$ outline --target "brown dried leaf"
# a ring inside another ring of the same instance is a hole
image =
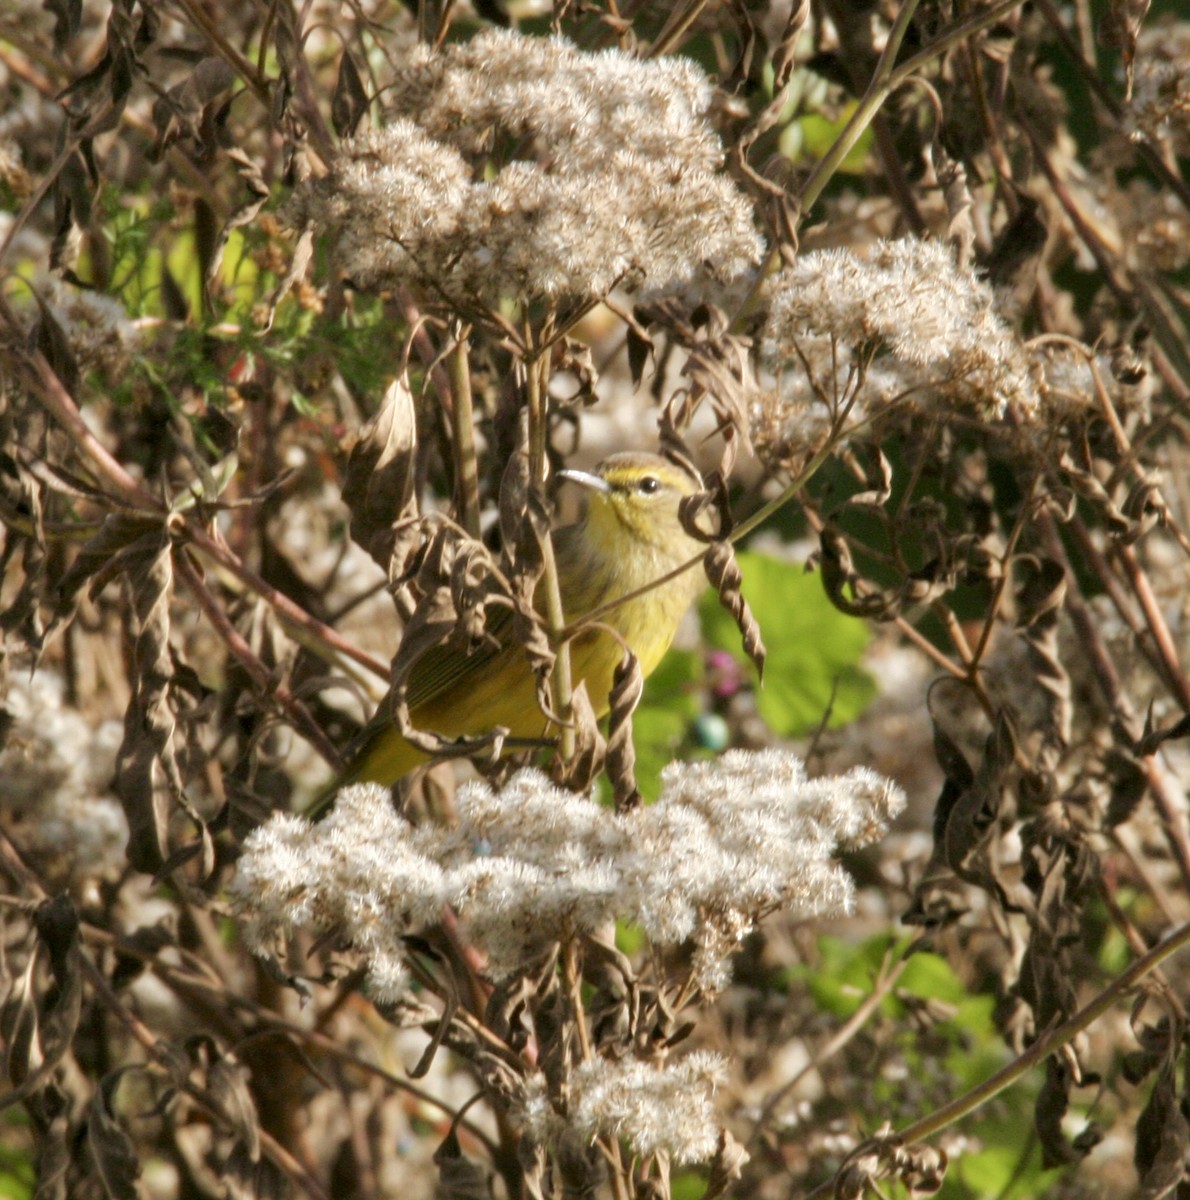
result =
[[[1068,478],[1075,494],[1090,505],[1102,519],[1109,533],[1114,536],[1129,539],[1134,530],[1134,524],[1121,511],[1090,467],[1080,466],[1069,451],[1064,451],[1060,456],[1058,465]]]
[[[866,588],[855,569],[850,549],[845,538],[829,526],[824,526],[820,534],[820,549],[816,559],[827,595],[836,608],[848,615],[886,621],[896,617],[900,609],[900,599],[893,591],[873,591]]]
[[[130,1068],[121,1068],[108,1073],[97,1088],[88,1107],[86,1126],[87,1144],[105,1195],[111,1200],[139,1200],[140,1193],[137,1184],[141,1171],[132,1140],[124,1130],[112,1110],[112,1100],[121,1080]]]
[[[969,266],[976,237],[976,231],[972,217],[973,203],[966,172],[962,163],[951,158],[939,140],[933,144],[933,157],[939,182],[942,186],[948,216],[947,237],[954,244],[957,265],[965,269]]]
[[[131,669],[132,694],[125,715],[123,740],[118,754],[114,789],[121,802],[129,825],[128,859],[135,869],[154,875],[166,860],[171,800],[186,807],[182,780],[175,754],[174,736],[176,723],[169,696],[173,667],[169,643],[170,619],[169,607],[173,589],[172,549],[167,531],[159,529],[146,534],[122,551],[120,562],[128,578],[136,630]]]
[[[794,0],[780,38],[771,51],[771,64],[774,77],[773,90],[780,93],[787,85],[796,62],[796,48],[811,11],[811,0]]]
[[[231,88],[236,81],[236,73],[222,57],[209,56],[196,63],[182,81],[164,92],[159,91],[152,115],[157,133],[152,153],[154,160],[158,160],[167,148],[182,139],[190,139],[202,146],[204,142],[204,119],[210,105]]]
[[[53,37],[54,51],[60,53],[68,42],[76,36],[81,26],[83,8],[82,0],[43,0],[43,7],[54,16],[55,22]]]
[[[0,1099],[0,1111],[14,1104],[23,1102],[44,1085],[68,1053],[77,1030],[82,1009],[83,987],[78,915],[68,897],[62,895],[39,906],[32,918],[39,942],[22,979],[19,1009],[8,1050],[8,1075],[17,1086]],[[53,986],[38,995],[37,986],[39,963],[48,960]]]
[[[868,446],[856,448],[856,462],[860,453],[868,453],[872,460],[864,471],[866,489],[849,497],[843,507],[856,507],[883,508],[892,494],[893,476],[892,464],[881,448],[873,444]]]
[[[898,1180],[914,1195],[932,1195],[941,1188],[948,1165],[948,1157],[944,1151],[927,1145],[905,1145],[886,1125],[877,1135],[858,1146],[848,1157],[834,1179],[834,1193],[837,1198],[860,1200],[876,1182],[886,1179]]]
[[[718,1146],[711,1164],[707,1185],[701,1200],[716,1200],[741,1179],[743,1168],[751,1158],[742,1144],[727,1130],[720,1130]]]
[[[710,582],[717,590],[721,604],[732,616],[743,637],[743,649],[754,664],[762,681],[766,654],[759,626],[741,592],[742,577],[731,542],[718,541],[711,546],[704,557],[704,568]]]
[[[491,1170],[480,1163],[467,1158],[464,1154],[458,1137],[457,1128],[465,1108],[453,1120],[447,1135],[434,1152],[433,1160],[439,1171],[439,1181],[434,1194],[442,1200],[490,1200],[493,1194]]]
[[[1026,643],[1028,658],[1036,682],[1047,700],[1044,732],[1048,738],[1047,757],[1054,749],[1068,746],[1070,739],[1074,710],[1071,680],[1060,659],[1059,619],[1067,588],[1067,579],[1064,567],[1054,560],[1023,557],[1017,560],[1025,573],[1025,579],[1017,595],[1018,614],[1017,627]]]
[[[43,355],[67,391],[73,394],[77,392],[80,376],[78,363],[69,339],[51,308],[47,305],[35,289],[33,293],[38,306],[38,319],[32,332],[33,343]]]
[[[525,1200],[544,1200],[553,1195],[552,1190],[547,1193],[546,1184],[549,1163],[545,1146],[523,1135],[517,1142],[517,1166],[520,1184]]]
[[[1015,215],[998,236],[986,263],[988,280],[995,288],[1009,290],[1024,303],[1034,293],[1042,253],[1048,240],[1048,230],[1040,202],[1024,193],[1017,192],[1018,209]]]
[[[251,1158],[242,1142],[236,1141],[225,1161],[217,1164],[219,1181],[227,1190],[227,1200],[290,1200],[293,1194],[292,1179],[268,1157]]]
[[[1133,753],[1141,757],[1153,754],[1165,741],[1190,736],[1190,715],[1183,716],[1172,726],[1164,730],[1157,730],[1152,727],[1153,715],[1151,707],[1147,714],[1143,735],[1133,748]]]
[[[556,374],[567,373],[573,376],[577,382],[577,390],[565,398],[566,405],[590,406],[599,399],[596,389],[599,381],[599,375],[590,346],[576,339],[564,337],[556,343],[553,354],[552,368]]]
[[[1175,1193],[1186,1177],[1186,1161],[1190,1146],[1190,1128],[1177,1087],[1176,1071],[1168,1068],[1163,1071],[1153,1087],[1149,1100],[1137,1124],[1134,1154],[1134,1164],[1140,1179],[1139,1200],[1160,1200]]]
[[[502,476],[499,499],[499,518],[504,558],[508,576],[522,595],[531,599],[544,570],[543,544],[549,528],[549,513],[544,497],[532,478],[528,453],[518,449],[510,457]]]
[[[978,774],[970,765],[963,752],[933,716],[935,757],[944,774],[944,784],[934,811],[932,852],[908,912],[902,918],[906,923],[932,927],[944,926],[962,915],[950,892],[956,878],[988,890],[1004,909],[1014,909],[998,874],[994,859],[987,849],[1001,804],[1005,774],[1014,760],[1012,730],[1004,720],[988,738]]]
[[[1076,1152],[1062,1130],[1062,1123],[1069,1107],[1069,1093],[1073,1081],[1059,1056],[1051,1056],[1047,1061],[1045,1079],[1035,1105],[1034,1123],[1042,1149],[1042,1163],[1045,1170],[1076,1161],[1083,1156]]]
[[[48,1121],[47,1126],[39,1135],[37,1153],[37,1189],[34,1200],[69,1200],[68,1181],[72,1158],[73,1128],[66,1112],[58,1112]]]
[[[338,76],[331,103],[331,114],[332,124],[339,137],[346,138],[353,136],[362,118],[367,114],[369,101],[361,76],[350,53],[344,52],[341,58]]]
[[[259,1120],[249,1084],[250,1074],[247,1067],[241,1063],[229,1052],[217,1053],[207,1069],[206,1085],[212,1099],[218,1104],[220,1114],[240,1141],[252,1163],[258,1161],[261,1153]]]
[[[277,309],[297,281],[303,278],[313,255],[314,243],[314,229],[306,228],[299,236],[291,258],[290,266],[270,297],[266,316],[259,330],[262,334],[270,331],[273,325]]]
[[[1065,599],[1067,588],[1066,571],[1062,564],[1053,559],[1038,559],[1027,556],[1019,556],[1016,561],[1024,577],[1022,584],[1017,593],[1017,629],[1023,629],[1059,611]]]
[[[231,235],[234,231],[253,222],[269,199],[270,190],[259,165],[244,151],[234,147],[226,152],[229,159],[236,165],[238,174],[248,190],[248,197],[229,217],[212,247],[204,278],[204,290],[208,297],[212,295],[219,280],[225,250]]]
[[[698,541],[709,544],[727,540],[734,526],[724,474],[718,471],[709,474],[702,489],[682,499],[679,503],[679,518],[685,532]],[[690,472],[696,480],[699,476],[685,451],[684,442],[675,447],[666,437],[666,457]],[[706,514],[710,514],[710,526],[700,521]]]
[[[1099,39],[1102,44],[1119,48],[1125,65],[1125,101],[1130,100],[1132,93],[1135,55],[1140,29],[1151,4],[1151,0],[1109,0],[1108,8],[1101,18],[1098,30]]]
[[[615,671],[612,690],[609,697],[610,707],[609,727],[606,748],[606,770],[613,786],[616,811],[621,813],[629,811],[642,803],[635,777],[635,750],[632,738],[632,715],[642,696],[644,681],[638,659],[628,650]]]
[[[603,767],[606,751],[606,744],[600,732],[597,719],[590,700],[585,681],[580,681],[570,695],[570,722],[573,727],[575,744],[573,756],[566,760],[555,757],[552,774],[558,784],[576,792],[586,793]]]
[[[351,535],[384,570],[401,575],[406,564],[393,561],[401,522],[412,515],[417,434],[415,401],[406,377],[400,376],[390,384],[376,413],[362,428],[349,456],[343,482],[342,495],[351,512]]]
[[[655,345],[644,327],[635,322],[629,324],[627,332],[627,352],[630,374],[634,389],[639,389],[647,364],[651,361],[655,364],[656,360]]]

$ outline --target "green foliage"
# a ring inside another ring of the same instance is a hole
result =
[[[853,1115],[865,1134],[874,1132],[885,1119],[903,1125],[895,1114],[920,1111],[922,1096],[907,1105],[906,1096],[916,1091],[933,1092],[935,1104],[960,1096],[998,1071],[1011,1057],[993,1021],[994,997],[972,993],[946,960],[932,953],[916,952],[909,958],[890,992],[881,999],[872,1028],[882,1055],[899,1067],[887,1080],[877,1068],[870,1087],[871,1109]],[[972,1144],[953,1161],[939,1195],[946,1200],[972,1200],[977,1197],[1019,1198],[1042,1195],[1053,1173],[1043,1171],[1032,1130],[1033,1109],[1040,1080],[1035,1074],[982,1107],[978,1124],[971,1129]],[[856,945],[831,936],[817,939],[815,962],[787,968],[780,977],[787,986],[805,988],[822,1011],[840,1024],[852,1016],[870,995],[882,971],[887,972],[909,950],[909,938],[890,943],[888,936],[878,935]],[[905,1190],[893,1186],[889,1195],[906,1196]]]
[[[866,625],[844,615],[830,604],[819,581],[793,564],[754,552],[742,551],[737,555],[743,576],[743,590],[762,631],[768,652],[764,680],[756,695],[759,712],[776,734],[787,737],[805,734],[819,725],[829,707],[831,728],[850,722],[866,708],[876,692],[873,682],[858,663],[870,639]],[[708,644],[740,656],[740,637],[734,622],[713,595],[706,596],[699,611]]]
[[[783,154],[792,159],[818,160],[825,157],[850,119],[856,107],[855,103],[849,103],[834,120],[821,113],[813,112],[807,113],[788,125],[782,134],[780,146]],[[859,174],[864,171],[874,140],[871,129],[867,128],[844,158],[838,170],[845,174]]]
[[[22,1146],[14,1142],[10,1144],[0,1138],[0,1196],[7,1200],[26,1200],[34,1195],[37,1185],[36,1169],[31,1154]],[[28,1128],[29,1122],[24,1110],[10,1109],[5,1113],[3,1125],[14,1131]]]

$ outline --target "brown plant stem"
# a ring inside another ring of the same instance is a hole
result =
[[[820,1069],[822,1064],[839,1052],[856,1036],[893,988],[910,961],[907,956],[890,965],[887,952],[880,972],[871,990],[856,1010],[835,1032],[822,1047],[816,1048],[811,1060],[807,1062],[788,1080],[770,1093],[755,1121],[753,1132],[748,1144],[749,1153],[755,1152],[761,1138],[784,1098],[797,1087],[809,1073]]]
[[[105,486],[113,493],[118,506],[165,519],[168,515],[159,499],[144,490],[89,429],[75,402],[40,351],[22,351],[17,361],[24,369],[33,394],[70,437]],[[188,514],[174,528],[175,540],[186,542],[230,572],[250,590],[272,605],[283,623],[296,628],[340,654],[352,659],[381,678],[388,677],[389,667],[353,645],[332,628],[319,621],[245,565],[223,541],[208,532],[193,515]],[[0,295],[0,315],[14,331],[20,327],[5,298]]]
[[[891,29],[867,89],[847,123],[823,158],[818,162],[801,188],[797,197],[801,211],[805,214],[813,207],[827,185],[878,112],[895,86],[892,82],[896,58],[919,0],[904,0]]]
[[[342,757],[308,710],[285,685],[279,682],[257,657],[203,581],[184,548],[178,548],[173,556],[175,570],[192,594],[231,655],[240,663],[262,695],[272,695],[293,724],[335,770],[342,770]]]
[[[477,455],[475,446],[473,404],[469,359],[468,355],[470,326],[464,324],[457,329],[455,345],[450,354],[450,371],[454,402],[451,414],[454,439],[454,451],[456,479],[456,499],[459,522],[472,539],[480,540],[480,522]]]
[[[1121,120],[1123,111],[1118,101],[1067,29],[1060,14],[1051,0],[1035,0],[1036,7],[1049,25],[1057,40],[1067,52],[1079,73],[1097,99],[1116,122]],[[1176,194],[1186,209],[1190,213],[1190,189],[1146,139],[1136,142],[1130,142],[1146,165],[1161,180],[1162,184]],[[1121,142],[1129,141],[1121,136]]]
[[[1064,603],[1103,697],[1125,736],[1135,744],[1140,735],[1139,724],[1089,608],[1075,588],[1068,588]],[[1154,801],[1167,839],[1186,888],[1190,890],[1190,842],[1177,798],[1171,793],[1156,754],[1149,754],[1143,759]],[[1075,577],[1051,513],[1043,511],[1038,516],[1038,528],[1048,555],[1063,566],[1069,579]]]
[[[565,615],[552,538],[548,530],[541,542],[544,569],[542,584],[544,591],[546,627],[556,657],[550,679],[551,691],[554,709],[561,722],[559,734],[559,752],[563,760],[571,760],[575,751],[575,733],[571,716],[572,677]],[[527,360],[525,366],[528,395],[530,471],[532,487],[540,487],[545,483],[546,461],[545,451],[548,434],[548,397],[546,386],[548,375],[548,358],[538,355]],[[549,329],[542,332],[548,337]]]
[[[1161,672],[1184,712],[1190,712],[1190,686],[1180,664],[1177,648],[1146,573],[1139,564],[1134,547],[1121,543],[1114,547],[1114,556],[1120,564],[1143,612],[1160,660]]]

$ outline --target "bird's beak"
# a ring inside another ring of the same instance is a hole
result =
[[[574,482],[592,490],[605,493],[610,492],[611,488],[610,484],[600,476],[584,471],[569,469],[564,469],[557,472],[557,477]]]

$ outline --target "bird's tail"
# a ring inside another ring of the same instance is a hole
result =
[[[347,767],[322,788],[303,814],[308,820],[319,820],[329,810],[339,790],[356,783],[374,782],[386,786],[392,785],[417,766],[427,761],[429,756],[408,742],[392,724],[387,722],[367,733],[350,757]]]

